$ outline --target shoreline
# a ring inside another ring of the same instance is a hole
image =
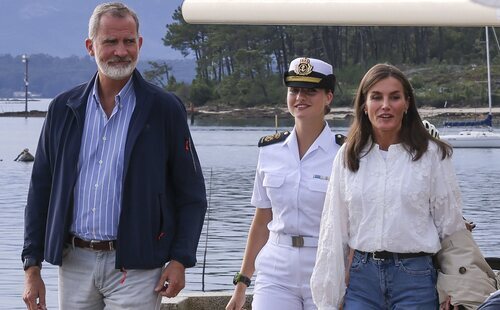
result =
[[[291,118],[291,116],[286,108],[261,107],[255,108],[244,108],[221,110],[206,109],[200,108],[195,113],[196,118],[208,119],[211,118],[218,120],[225,119],[257,119],[261,118],[266,119],[272,119],[277,116],[280,119]],[[443,108],[423,107],[418,109],[420,115],[422,119],[440,119],[447,118],[459,120],[472,119],[480,119],[485,118],[488,113],[488,108]],[[352,118],[354,114],[353,108],[348,107],[334,107],[329,114],[325,116],[325,120],[348,120]],[[500,107],[492,108],[492,115],[500,119]]]
[[[201,107],[195,110],[195,118],[219,120],[236,119],[273,119],[277,116],[278,119],[292,118],[287,109],[288,108],[262,107],[223,109],[218,109]],[[473,118],[480,119],[484,117],[488,114],[488,108],[441,108],[423,107],[418,109],[422,119],[428,119],[451,118],[459,120]],[[353,109],[348,107],[334,107],[328,115],[325,116],[326,120],[347,120],[353,117]],[[0,113],[0,117],[26,117],[24,110],[18,112],[4,112]],[[45,117],[46,111],[33,110],[28,112],[27,117]],[[500,107],[494,107],[492,111],[493,116],[500,118]],[[190,112],[187,117],[190,117]]]

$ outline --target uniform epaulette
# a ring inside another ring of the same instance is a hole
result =
[[[342,146],[344,143],[346,139],[346,136],[341,134],[336,134],[335,137],[335,141],[338,145]]]
[[[284,141],[290,134],[290,132],[289,131],[285,131],[283,132],[278,132],[272,135],[268,135],[261,138],[260,139],[258,143],[258,147],[260,147],[270,145],[279,142]]]

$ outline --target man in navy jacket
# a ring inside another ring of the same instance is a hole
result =
[[[23,298],[29,309],[45,308],[45,288],[40,273],[42,260],[59,266],[60,295],[59,300],[61,309],[85,307],[77,302],[89,302],[97,309],[105,307],[150,309],[148,297],[157,309],[162,296],[173,297],[184,287],[185,268],[193,266],[196,261],[196,251],[206,209],[206,196],[203,175],[187,124],[185,108],[178,98],[145,81],[135,68],[142,41],[137,16],[124,4],[112,3],[97,6],[89,22],[89,37],[86,41],[87,51],[97,60],[98,72],[90,81],[56,97],[50,105],[37,148],[25,213],[25,239],[22,254],[26,276],[25,291]],[[116,194],[106,188],[119,189]],[[136,285],[137,279],[144,282]],[[98,265],[104,260],[108,264]]]

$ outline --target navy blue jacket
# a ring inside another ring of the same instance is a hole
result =
[[[130,123],[125,146],[122,203],[116,246],[116,268],[135,269],[148,269],[160,267],[170,260],[177,260],[188,268],[196,263],[196,251],[207,205],[203,175],[187,124],[185,108],[178,98],[145,81],[136,69],[133,75],[136,104]],[[28,256],[57,265],[62,265],[62,251],[69,234],[73,211],[73,191],[77,176],[77,166],[84,124],[87,101],[95,80],[95,75],[92,80],[56,97],[50,105],[37,148],[25,212],[25,234],[22,258]]]

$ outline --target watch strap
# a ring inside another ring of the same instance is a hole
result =
[[[234,277],[233,280],[233,284],[236,285],[240,282],[244,283],[247,287],[249,287],[251,283],[251,279],[248,277],[238,272],[237,272]]]
[[[26,257],[25,257],[23,261],[23,268],[25,272],[29,267],[35,266],[38,266],[41,270],[42,266],[42,265],[40,261],[33,257],[28,257],[30,256]]]

